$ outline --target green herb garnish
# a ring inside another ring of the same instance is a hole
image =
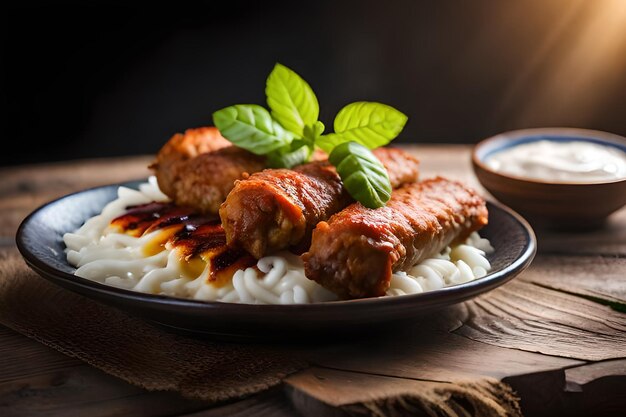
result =
[[[336,146],[329,155],[329,160],[336,168],[342,179],[343,185],[353,198],[369,208],[376,208],[384,206],[386,202],[390,199],[392,190],[386,169],[383,165],[368,148],[356,142],[344,142]]]
[[[370,150],[387,144],[401,132],[407,121],[407,116],[390,106],[373,102],[357,102],[346,105],[336,116],[334,122],[334,133],[323,135],[325,127],[318,119],[319,113],[318,100],[308,83],[292,70],[277,63],[267,79],[265,92],[271,113],[259,105],[247,104],[230,106],[213,113],[213,121],[223,136],[237,146],[259,155],[266,155],[268,166],[289,168],[309,161],[316,146],[329,153],[329,160],[336,168],[346,189],[353,198],[369,208],[383,207],[391,195],[391,185],[385,168]]]

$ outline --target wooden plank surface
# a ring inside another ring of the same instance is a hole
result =
[[[75,415],[104,416],[114,416],[135,414],[140,410],[143,415],[168,415],[183,412],[200,410],[207,407],[202,402],[186,400],[176,393],[150,392],[126,383],[80,361],[64,355],[8,329],[0,325],[0,413],[4,416],[56,416],[65,415],[70,411]]]
[[[350,342],[322,347],[309,354],[309,359],[317,365],[331,368],[400,378],[417,379],[441,382],[451,382],[458,379],[471,379],[478,375],[502,379],[513,375],[526,374],[552,369],[561,369],[582,364],[581,360],[542,355],[518,349],[507,349],[464,336],[459,330],[463,328],[463,324],[469,317],[465,304],[447,308],[424,318],[414,325],[386,337],[378,337],[359,341],[359,350]],[[489,358],[488,364],[484,361]]]
[[[144,178],[151,173],[147,168],[152,158],[151,156],[140,157],[86,160],[80,160],[64,163],[43,164],[10,168],[0,168],[0,235],[7,244],[6,238],[13,239],[19,223],[35,208],[43,204],[66,194],[97,186]]]
[[[0,325],[0,413],[3,417],[16,416],[42,417],[47,416],[89,416],[98,417],[137,416],[165,416],[180,415],[198,417],[239,416],[268,416],[283,417],[292,416],[294,412],[282,389],[275,389],[243,400],[211,407],[203,401],[184,398],[176,392],[150,391],[137,387],[105,373],[76,359],[64,355]]]
[[[449,383],[384,376],[366,373],[359,373],[313,367],[287,379],[288,393],[293,405],[302,416],[354,415],[378,415],[382,416],[411,415],[475,415],[483,417],[498,416],[522,416],[511,389],[493,380],[482,378],[478,380],[458,380]]]
[[[467,314],[462,326],[453,333],[491,345],[542,353],[548,355],[594,361],[622,358],[626,352],[626,315],[601,304],[520,280],[518,280],[493,291],[486,297],[480,297],[464,304]]]
[[[605,302],[613,308],[619,311],[626,312],[626,281],[623,276],[626,269],[626,258],[608,256],[555,256],[546,255],[540,257],[534,264],[521,278],[525,281],[567,293],[578,295],[584,298],[601,302]],[[593,273],[589,273],[591,269]]]
[[[483,410],[483,415],[515,415],[516,402],[507,396],[511,387],[520,398],[521,409],[526,416],[558,415],[565,412],[571,415],[600,415],[626,409],[626,353],[626,316],[621,312],[626,299],[626,209],[613,215],[603,229],[584,233],[560,233],[538,230],[540,252],[530,269],[512,282],[477,299],[437,312],[390,338],[359,341],[358,345],[347,343],[323,344],[312,349],[298,348],[313,367],[288,378],[283,387],[230,404],[208,407],[200,401],[184,399],[175,393],[149,392],[114,378],[75,359],[69,358],[6,328],[0,328],[0,415],[66,415],[70,409],[93,415],[183,415],[206,416],[231,415],[343,415],[392,415],[399,412],[425,413],[434,410],[445,414]],[[0,246],[12,247],[18,223],[38,205],[68,193],[94,186],[145,177],[151,156],[107,160],[85,161],[0,169]],[[451,145],[410,148],[421,159],[422,179],[437,174],[462,180],[481,189],[471,171],[469,147]]]

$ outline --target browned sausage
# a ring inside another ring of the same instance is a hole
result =
[[[252,173],[263,170],[265,159],[240,148],[231,145],[229,141],[222,137],[216,127],[204,127],[195,129],[187,129],[184,134],[176,134],[165,144],[158,154],[155,162],[150,166],[155,172],[160,189],[177,204],[192,207],[202,212],[217,214],[220,205],[233,187],[235,180],[242,178],[243,173]]]
[[[220,215],[229,245],[243,248],[258,258],[276,251],[297,245],[307,247],[310,239],[311,232],[317,223],[326,219],[349,204],[353,201],[343,187],[341,180],[333,166],[324,161],[305,164],[291,170],[283,169],[266,170],[252,175],[247,179],[238,181],[220,209]],[[373,152],[387,169],[393,187],[417,180],[419,162],[412,156],[398,149],[380,148]]]
[[[385,207],[371,210],[356,202],[330,218],[328,222],[320,222],[314,230],[309,251],[303,255],[306,276],[344,298],[358,298],[384,295],[389,286],[392,272],[407,269],[424,259],[437,253],[452,242],[464,240],[473,232],[487,224],[488,214],[485,201],[472,190],[460,183],[442,178],[436,178],[405,186],[393,191],[391,199]]]

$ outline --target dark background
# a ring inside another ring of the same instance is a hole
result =
[[[190,127],[211,124],[211,112],[235,103],[264,103],[264,81],[276,61],[291,67],[311,84],[320,101],[322,122],[332,127],[332,118],[343,105],[356,100],[382,101],[407,113],[410,120],[397,142],[438,142],[471,143],[499,132],[526,127],[563,126],[590,128],[626,135],[626,2],[621,0],[427,1],[338,1],[211,2],[189,7],[176,2],[162,9],[148,3],[116,4],[95,2],[42,4],[32,3],[18,7],[2,6],[0,104],[2,108],[0,165],[17,164],[66,159],[154,153],[174,133]]]

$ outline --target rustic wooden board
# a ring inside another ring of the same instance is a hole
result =
[[[586,232],[579,232],[559,233],[543,230],[536,230],[539,242],[539,250],[541,253],[583,255],[591,256],[595,255],[602,256],[613,256],[626,257],[626,208],[622,208],[607,219],[607,223],[600,229]]]
[[[475,299],[464,304],[468,314],[462,325],[455,333],[487,344],[557,356],[585,360],[602,360],[626,357],[626,315],[601,304],[537,285],[518,280],[493,291],[486,296]]]
[[[626,259],[617,257],[593,256],[540,256],[533,265],[521,278],[522,280],[567,293],[579,295],[590,300],[606,304],[619,311],[626,312],[626,280],[624,276],[626,272]]]
[[[293,417],[298,414],[282,387],[277,387],[260,394],[233,403],[221,405],[189,414],[184,414],[184,417],[242,417],[246,416],[263,417]]]
[[[64,195],[91,187],[144,178],[150,174],[147,166],[153,158],[147,156],[137,157],[109,159],[81,160],[60,164],[44,164],[11,168],[0,168],[0,235],[3,239],[0,243],[9,244],[8,239],[12,242],[20,222],[35,208],[45,203]]]
[[[233,403],[210,407],[204,401],[187,399],[174,392],[149,391],[124,382],[78,360],[64,355],[0,325],[0,415],[5,417],[16,416],[30,416],[34,417],[55,416],[79,415],[87,415],[95,417],[140,416],[150,417],[154,416],[177,415],[192,417],[247,416],[253,415],[261,417],[270,416],[281,417],[294,416],[294,411],[281,388],[275,389]]]
[[[483,378],[479,380],[459,380],[454,383],[447,383],[365,374],[313,367],[287,379],[288,393],[293,404],[302,416],[361,415],[384,416],[389,415],[476,415],[485,417],[494,416],[521,416],[520,410],[512,390],[507,386],[497,381]]]
[[[136,415],[156,416],[203,409],[207,406],[202,401],[190,401],[175,393],[159,392],[150,392],[126,383],[80,361],[62,354],[12,331],[0,325],[0,414],[4,416],[55,416],[64,415],[70,410],[77,415],[103,416]]]
[[[443,415],[462,415],[482,409],[482,415],[516,415],[515,401],[506,396],[510,386],[521,398],[520,403],[525,416],[607,414],[626,408],[626,315],[619,311],[626,301],[626,208],[613,215],[604,229],[583,233],[560,233],[538,230],[540,253],[531,268],[514,281],[472,301],[437,312],[388,337],[366,337],[356,343],[325,343],[314,347],[293,346],[288,349],[308,360],[314,366],[288,378],[283,387],[233,403],[207,408],[202,402],[182,399],[175,393],[149,392],[126,383],[6,329],[0,329],[0,414],[5,415],[63,415],[70,408],[92,415],[191,415],[195,416],[248,415],[278,416],[293,415],[391,415],[410,412],[417,414],[436,410]],[[151,156],[107,160],[95,160],[0,169],[0,246],[12,247],[15,232],[20,221],[37,206],[59,196],[93,186],[141,178],[150,174],[146,167]],[[469,146],[421,146],[409,149],[422,160],[422,178],[440,174],[467,182],[481,189],[471,171]]]
[[[513,375],[533,373],[550,369],[560,369],[581,364],[580,360],[546,356],[515,349],[506,349],[466,337],[455,329],[462,328],[464,320],[468,318],[464,304],[443,310],[437,314],[426,317],[416,325],[393,334],[374,337],[359,341],[358,347],[348,342],[342,345],[333,345],[321,347],[307,357],[317,365],[335,369],[395,377],[443,382],[474,378],[478,375],[501,379]]]
[[[79,366],[84,363],[76,359],[63,355],[29,339],[7,328],[0,326],[0,364],[1,375],[0,376],[0,383],[8,382],[17,378],[29,377],[66,368]]]

